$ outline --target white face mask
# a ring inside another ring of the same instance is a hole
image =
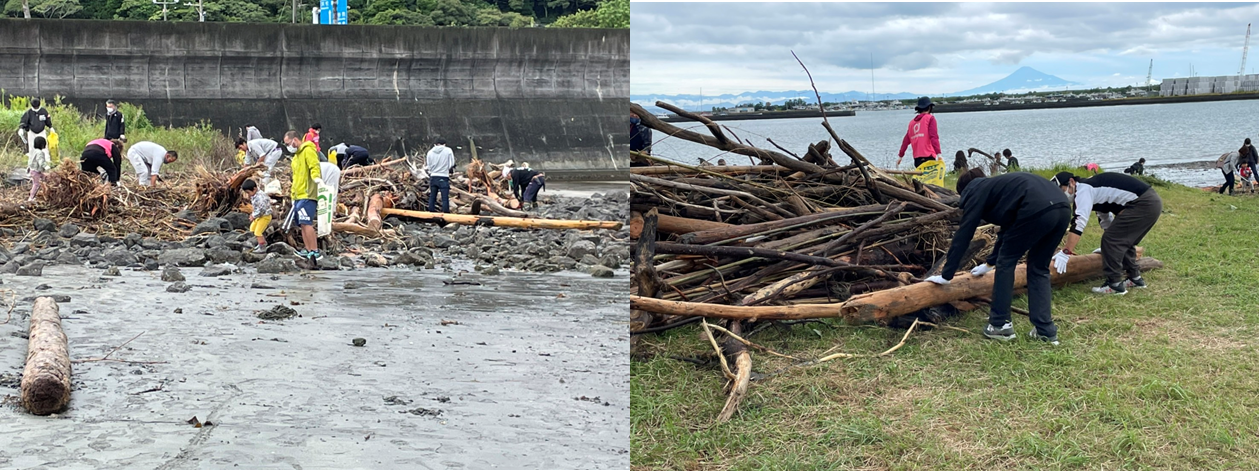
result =
[[[286,145],[286,147],[290,153],[296,153],[298,149],[295,147],[290,145]]]
[[[107,112],[109,113],[113,113],[117,110],[115,108],[111,107],[107,107]]]

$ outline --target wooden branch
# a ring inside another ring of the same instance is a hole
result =
[[[69,403],[71,388],[71,364],[68,351],[68,340],[62,329],[58,304],[49,297],[40,297],[35,300],[30,319],[30,326],[28,332],[28,350],[21,385],[21,404],[31,413],[37,415],[47,415],[61,410]]]
[[[576,229],[583,230],[598,229],[619,230],[624,224],[620,222],[610,221],[561,220],[491,216],[477,216],[386,208],[380,211],[382,216],[392,215],[413,218],[427,222],[444,224],[449,223],[478,226],[491,226],[548,229]]]
[[[384,198],[378,193],[371,195],[367,208],[366,217],[367,227],[371,232],[379,233],[383,226],[381,212],[384,206]]]
[[[382,163],[374,165],[356,167],[345,170],[342,173],[342,178],[368,172],[375,170],[398,165],[406,162],[406,158],[395,158],[397,159],[383,161]]]
[[[712,229],[693,232],[683,236],[682,242],[690,244],[705,244],[735,238],[745,237],[765,231],[790,227],[830,223],[849,217],[872,213],[881,213],[885,210],[886,206],[882,204],[875,204],[829,212],[823,212],[809,215],[790,218],[779,221],[774,221],[752,224],[736,225],[720,229]]]
[[[756,257],[775,260],[786,260],[803,263],[833,267],[846,266],[851,266],[851,264],[827,258],[797,253],[749,247],[698,245],[682,244],[666,242],[657,242],[656,247],[656,253],[661,254],[696,255],[719,257],[736,257],[741,258]]]

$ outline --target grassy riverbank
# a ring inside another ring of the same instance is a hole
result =
[[[632,461],[637,469],[1042,469],[1081,468],[1242,469],[1259,467],[1259,340],[1259,305],[1253,288],[1259,277],[1259,198],[1222,196],[1174,184],[1156,187],[1165,202],[1165,213],[1142,245],[1167,266],[1145,276],[1152,287],[1122,296],[1099,297],[1089,291],[1095,281],[1055,290],[1053,311],[1063,344],[1055,347],[1022,339],[1008,344],[984,339],[978,333],[986,322],[986,310],[974,311],[951,322],[976,334],[947,330],[915,332],[901,349],[888,357],[840,360],[755,381],[734,419],[724,424],[713,423],[725,400],[720,370],[670,358],[711,356],[712,350],[694,325],[642,338],[642,348],[631,364]],[[844,353],[878,353],[899,342],[903,330],[829,322],[794,325],[790,330],[768,329],[751,340],[781,352],[812,359],[834,346]],[[771,373],[792,362],[753,351],[754,372]],[[1097,247],[1100,231],[1093,224],[1079,247],[1085,251]],[[1022,336],[1031,328],[1025,317],[1015,315],[1015,326]],[[1019,296],[1014,305],[1026,306],[1026,298]]]
[[[119,108],[124,114],[127,132],[128,144],[144,141],[152,141],[180,153],[180,160],[163,167],[173,171],[195,168],[195,166],[215,167],[234,159],[235,151],[230,140],[217,130],[206,124],[179,128],[166,128],[154,125],[146,118],[142,109],[128,103],[120,103]],[[101,117],[84,115],[74,106],[53,101],[42,104],[48,111],[59,136],[61,157],[77,160],[87,142],[103,136],[104,122]],[[23,97],[6,97],[0,108],[0,128],[3,132],[0,142],[0,168],[6,169],[26,166],[26,148],[16,134],[21,116],[29,107],[29,101]]]

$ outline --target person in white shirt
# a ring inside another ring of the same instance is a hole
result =
[[[130,146],[127,152],[127,157],[136,172],[138,182],[142,186],[155,185],[159,177],[159,170],[162,165],[175,162],[178,157],[177,151],[169,150],[151,141],[141,141]]]
[[[269,139],[261,138],[249,140],[242,138],[237,138],[235,143],[237,149],[245,152],[243,164],[247,166],[257,163],[264,163],[267,167],[269,172],[276,164],[282,155],[282,150],[277,142]]]
[[[437,194],[441,193],[441,213],[449,213],[449,203],[450,173],[455,165],[455,159],[452,152],[446,145],[445,139],[436,139],[436,144],[427,154],[425,165],[426,169],[430,176],[430,183],[428,205],[429,212],[437,212]]]

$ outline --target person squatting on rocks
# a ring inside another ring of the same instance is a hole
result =
[[[118,110],[116,102],[111,99],[106,102],[106,107],[107,111],[105,118],[104,139],[111,140],[117,139],[126,142],[125,133],[125,125],[122,113]]]
[[[1069,256],[1074,254],[1074,250],[1087,223],[1090,212],[1097,212],[1103,232],[1100,251],[1102,255],[1106,281],[1102,286],[1093,288],[1093,293],[1125,295],[1127,288],[1145,288],[1147,285],[1142,278],[1136,257],[1136,247],[1159,219],[1163,205],[1161,198],[1151,186],[1133,177],[1118,173],[1103,173],[1090,178],[1082,179],[1068,172],[1060,172],[1053,179],[1071,198],[1076,207],[1065,246],[1054,258],[1055,269],[1060,273],[1066,273]]]
[[[524,194],[533,178],[539,173],[530,168],[528,162],[522,162],[521,166],[511,170],[509,187],[513,192],[513,196],[520,201],[524,201]]]
[[[266,253],[267,243],[264,233],[272,219],[271,197],[260,190],[254,180],[248,179],[242,185],[241,190],[250,200],[252,207],[250,218],[251,223],[249,229],[257,237],[257,244],[253,251],[255,253]]]
[[[1037,175],[1020,172],[985,178],[981,169],[975,167],[958,178],[957,189],[961,196],[962,219],[953,237],[941,275],[930,276],[926,281],[942,285],[949,284],[965,253],[981,220],[999,226],[1000,231],[987,262],[971,270],[972,275],[981,276],[996,268],[989,321],[983,334],[991,339],[1010,340],[1016,338],[1010,315],[1016,264],[1027,254],[1027,285],[1030,319],[1035,328],[1028,334],[1031,338],[1057,344],[1057,329],[1051,314],[1050,260],[1068,226],[1071,213],[1067,196],[1051,182]]]
[[[938,160],[941,152],[936,120],[931,112],[934,106],[929,97],[920,97],[915,109],[918,113],[909,123],[907,130],[900,147],[897,167],[901,164],[907,148],[911,146],[915,169],[930,160]]]
[[[159,170],[162,165],[172,163],[179,159],[176,151],[167,149],[151,141],[141,141],[130,146],[127,151],[127,157],[136,172],[138,182],[140,186],[155,186],[159,178]]]
[[[545,189],[545,174],[541,172],[534,172],[534,175],[530,179],[525,189],[523,196],[523,203],[535,209],[538,207],[537,198],[539,191]]]
[[[1134,175],[1144,175],[1144,167],[1146,160],[1145,158],[1140,158],[1139,160],[1126,169],[1125,168],[1124,173]]]
[[[1007,148],[1002,151],[1002,153],[1007,160],[1006,167],[1008,171],[1019,171],[1021,167],[1017,158],[1013,157],[1011,150]]]
[[[235,147],[240,151],[244,151],[243,160],[239,163],[243,166],[253,165],[260,162],[266,166],[268,176],[278,161],[281,157],[283,153],[278,143],[270,139],[260,138],[248,140],[238,137],[235,142]]]
[[[440,213],[449,213],[450,173],[456,165],[452,150],[447,147],[445,139],[439,138],[432,149],[427,153],[425,165],[430,177],[428,212],[438,212],[437,199],[439,192],[441,201]]]
[[[303,140],[297,131],[290,131],[285,134],[284,142],[288,150],[293,153],[291,165],[292,177],[290,196],[293,202],[292,215],[300,230],[304,248],[297,251],[297,255],[302,258],[308,258],[313,265],[321,255],[318,250],[315,223],[317,215],[317,203],[318,187],[323,184],[318,153],[315,143]]]
[[[1224,154],[1217,162],[1217,166],[1223,171],[1225,182],[1219,189],[1219,193],[1222,194],[1227,190],[1230,196],[1233,195],[1235,182],[1234,173],[1239,164],[1240,156],[1239,152],[1235,151]]]
[[[81,154],[81,171],[94,174],[103,172],[106,180],[112,185],[116,185],[120,178],[120,168],[122,149],[121,143],[116,140],[95,139],[87,144]]]
[[[32,186],[27,202],[34,201],[40,187],[41,181],[45,172],[49,171],[51,163],[51,159],[50,154],[47,148],[47,140],[42,136],[37,136],[33,139],[32,146],[34,148],[28,155],[27,168],[32,181]]]
[[[630,113],[630,150],[639,152],[650,155],[652,143],[652,130],[641,123],[641,118],[635,113]],[[631,166],[647,166],[651,163],[644,159],[631,156]]]
[[[18,134],[28,146],[28,153],[34,150],[33,143],[35,137],[43,137],[47,139],[49,132],[56,133],[48,111],[41,106],[41,101],[37,98],[33,98],[30,103],[31,107],[22,115],[19,126]]]

